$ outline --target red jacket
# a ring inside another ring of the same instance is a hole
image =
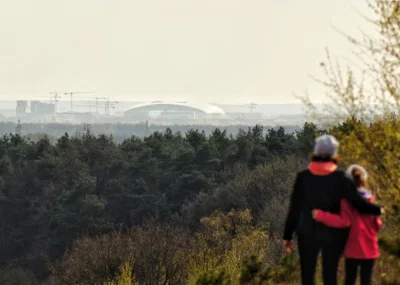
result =
[[[372,215],[363,215],[353,208],[347,200],[343,199],[341,202],[341,211],[340,215],[330,213],[319,210],[317,212],[316,220],[328,226],[338,228],[345,228],[350,227],[349,235],[345,249],[344,256],[351,259],[374,259],[378,258],[380,254],[379,250],[377,233],[382,226],[382,222],[380,218]],[[373,201],[373,196],[369,200]]]

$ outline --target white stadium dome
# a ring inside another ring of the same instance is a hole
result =
[[[142,113],[153,112],[176,113],[194,113],[208,115],[213,115],[224,116],[225,112],[220,108],[216,106],[209,104],[205,103],[189,102],[173,102],[155,101],[146,103],[142,103],[131,107],[124,112],[126,117],[133,116]]]

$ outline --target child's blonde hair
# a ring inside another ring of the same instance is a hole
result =
[[[368,177],[368,174],[365,168],[360,165],[354,164],[355,165],[351,165],[346,171],[346,176],[352,180],[353,180],[357,187],[368,187],[367,181]]]

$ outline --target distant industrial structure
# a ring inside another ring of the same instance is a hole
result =
[[[55,116],[55,104],[41,102],[39,101],[33,101],[29,102],[25,100],[20,100],[18,101],[17,102],[16,111],[16,115],[18,119],[27,118],[32,119],[51,116]]]
[[[89,112],[56,112],[56,103],[48,103],[37,101],[29,101],[31,102],[20,100],[22,101],[17,101],[16,114],[17,119],[22,119],[25,121],[52,122],[77,123],[90,121],[94,119],[94,116]]]
[[[268,104],[260,105],[253,102],[241,105],[236,105],[227,103],[215,105],[197,101],[177,101],[127,102],[117,102],[105,96],[78,97],[80,93],[93,93],[91,92],[60,92],[54,91],[48,96],[39,96],[47,99],[29,101],[25,100],[13,101],[2,101],[0,111],[4,116],[0,116],[0,121],[9,121],[16,122],[20,120],[22,124],[29,123],[58,123],[81,124],[114,124],[119,123],[152,125],[157,124],[162,125],[181,124],[242,125],[267,124],[273,125],[301,123],[307,119],[302,113],[300,105],[276,105]]]
[[[75,107],[87,107],[90,111],[82,111],[82,108],[80,112],[76,111],[74,107],[74,98],[75,94],[86,93],[93,93],[91,92],[64,92],[62,93],[55,91],[50,93],[50,103],[34,100],[33,101],[21,100],[17,101],[15,112],[16,117],[18,120],[23,119],[24,121],[39,122],[52,122],[75,123],[98,121],[106,121],[111,118],[111,114],[110,110],[115,108],[117,101],[112,101],[108,98],[102,98],[96,97],[91,99],[95,104],[91,103],[83,105],[75,105]],[[60,108],[60,105],[66,105],[60,100],[61,98],[65,98],[69,100],[69,108],[65,109]],[[92,105],[96,108],[96,112],[92,114]],[[103,109],[99,109],[104,107],[104,113]]]

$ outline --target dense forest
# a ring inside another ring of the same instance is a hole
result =
[[[0,139],[1,211],[0,261],[3,269],[0,273],[0,284],[38,284],[47,280],[56,284],[102,284],[115,278],[123,261],[129,256],[134,258],[135,275],[140,284],[183,284],[228,261],[212,260],[216,258],[225,259],[225,254],[236,255],[230,267],[240,267],[242,261],[239,257],[248,251],[263,255],[268,264],[276,264],[280,259],[280,240],[274,237],[280,233],[293,178],[299,168],[304,166],[315,136],[320,131],[314,124],[306,124],[303,129],[294,133],[286,133],[283,128],[263,130],[260,125],[241,131],[235,136],[228,136],[226,131],[216,129],[208,136],[200,130],[190,130],[184,134],[167,129],[164,133],[156,132],[143,139],[134,136],[118,144],[105,135],[95,136],[88,134],[83,137],[71,137],[66,133],[53,145],[46,137],[34,142],[18,135],[5,135]],[[17,281],[10,283],[3,278],[10,278],[10,273]],[[202,254],[207,254],[207,261],[202,260]],[[100,268],[105,266],[109,269],[104,272]],[[184,251],[197,255],[192,257]],[[272,243],[265,247],[269,239]]]
[[[353,119],[325,131],[311,123],[306,123],[301,130],[291,133],[285,132],[283,128],[265,130],[260,126],[242,130],[235,136],[228,136],[226,131],[216,129],[208,136],[202,131],[192,129],[183,134],[169,129],[162,133],[156,132],[143,139],[133,136],[118,144],[111,137],[103,135],[95,136],[88,133],[82,137],[71,137],[66,133],[53,144],[45,137],[35,141],[13,134],[3,136],[0,140],[0,226],[0,284],[7,284],[211,284],[295,284],[298,277],[298,262],[294,256],[283,256],[281,245],[281,232],[293,181],[297,171],[305,167],[316,136],[328,132],[338,135],[345,142],[344,155],[352,148],[351,137],[355,129],[367,128],[377,135],[383,121],[371,125]],[[392,254],[396,254],[396,248],[387,240],[388,253],[377,270],[384,276],[392,276],[388,262],[393,262]],[[392,234],[393,227],[389,221],[385,232]]]

